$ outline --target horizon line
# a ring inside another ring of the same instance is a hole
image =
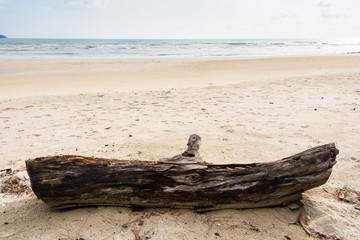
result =
[[[257,37],[251,38],[252,37],[240,38],[77,38],[55,37],[9,37],[5,35],[1,34],[0,35],[7,37],[3,39],[49,39],[80,40],[261,40],[259,39],[265,40],[263,39],[272,40],[285,39],[289,40],[294,39],[354,39],[359,38],[360,40],[360,37],[267,37],[261,38]]]

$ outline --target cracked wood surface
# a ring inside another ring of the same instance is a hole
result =
[[[202,211],[230,208],[247,208],[273,206],[287,204],[300,198],[303,191],[325,184],[330,175],[338,153],[335,144],[331,143],[313,148],[284,159],[272,162],[247,164],[215,164],[199,161],[198,154],[187,156],[183,155],[183,160],[179,155],[159,161],[147,161],[106,159],[69,155],[42,157],[26,161],[27,170],[29,174],[33,190],[36,196],[55,209],[61,209],[88,206],[110,205],[115,206],[162,207],[187,208]]]

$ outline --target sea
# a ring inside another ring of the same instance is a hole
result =
[[[9,38],[7,39],[0,39],[0,58],[4,59],[11,58],[102,58],[162,58],[211,57],[240,57],[242,58],[253,57],[305,56],[350,54],[360,54],[360,38],[332,39],[31,39]]]

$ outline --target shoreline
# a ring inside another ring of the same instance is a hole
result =
[[[360,56],[360,52],[350,52],[348,53],[321,54],[317,54],[311,55],[312,54],[288,55],[273,55],[245,56],[194,56],[150,56],[128,57],[57,57],[46,57],[40,58],[28,57],[30,58],[24,57],[0,57],[0,61],[5,60],[71,60],[120,60],[118,61],[125,60],[174,60],[178,59],[179,60],[241,60],[264,59],[301,58],[335,57]]]
[[[356,56],[360,56],[360,52],[355,51],[355,52],[338,53],[320,54],[302,54],[296,55],[298,54],[290,55],[260,55],[238,56],[234,55],[204,56],[178,56],[174,55],[174,56],[169,55],[165,56],[145,56],[123,57],[98,57],[83,56],[85,57],[78,56],[70,57],[72,56],[56,57],[24,57],[20,56],[8,57],[0,57],[0,61],[3,60],[132,60],[149,59],[156,60],[183,59],[187,60],[191,59],[208,60],[226,60],[228,59],[233,60],[256,59],[261,59],[292,58],[317,57],[337,57]]]
[[[103,92],[111,91],[126,92],[131,91],[194,87],[205,87],[211,85],[222,85],[242,83],[247,84],[264,81],[290,77],[311,76],[331,73],[356,72],[360,65],[360,55],[343,55],[341,56],[318,56],[263,58],[186,58],[160,59],[156,58],[122,59],[13,59],[0,59],[0,99],[35,96],[40,95],[56,95]]]
[[[249,39],[57,39],[9,39],[6,46],[1,48],[2,58],[14,57],[21,58],[35,58],[44,59],[53,58],[57,59],[62,58],[108,58],[112,59],[123,58],[191,58],[195,57],[200,58],[224,58],[231,57],[240,58],[258,58],[284,56],[284,57],[305,56],[337,55],[357,52],[360,45],[357,38],[282,38],[263,39],[261,38]]]

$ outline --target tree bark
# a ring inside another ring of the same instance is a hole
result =
[[[273,206],[287,204],[300,198],[303,191],[325,184],[330,175],[338,153],[335,144],[331,143],[313,148],[281,160],[265,163],[239,164],[212,164],[198,161],[197,156],[185,157],[187,161],[171,161],[171,158],[157,162],[153,161],[132,161],[75,156],[71,155],[43,157],[26,161],[27,170],[29,174],[33,190],[36,196],[55,209],[61,209],[97,205],[149,207],[163,207],[186,208],[202,211],[230,208],[247,208]]]

